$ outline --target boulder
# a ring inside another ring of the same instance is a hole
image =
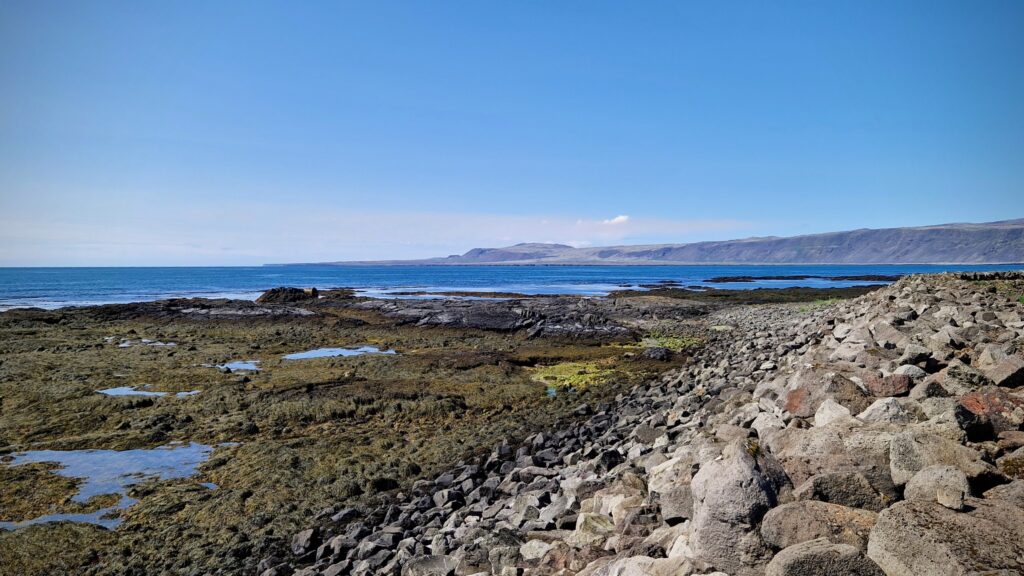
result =
[[[796,373],[787,386],[788,390],[785,396],[782,407],[795,417],[808,418],[814,415],[816,411],[827,398],[831,398],[854,413],[862,411],[870,404],[870,400],[866,393],[851,380],[841,375],[834,373],[820,374],[812,371]]]
[[[804,500],[784,504],[772,509],[764,516],[761,526],[761,534],[766,543],[776,548],[785,548],[803,542],[820,538],[825,538],[833,542],[855,546],[860,549],[866,549],[868,535],[876,520],[877,513],[834,504],[811,500]]]
[[[1024,479],[1024,446],[1008,454],[1001,457],[997,460],[997,465],[1000,471],[1008,477],[1018,479]]]
[[[925,468],[916,473],[905,486],[904,497],[908,500],[921,500],[937,502],[942,505],[953,510],[962,510],[965,499],[970,496],[970,488],[967,478],[962,471],[954,467],[946,465],[933,465]]]
[[[778,432],[771,437],[769,448],[781,463],[789,477],[795,484],[800,485],[814,475],[823,474],[856,472],[864,476],[876,492],[895,500],[896,490],[889,472],[890,441],[894,434],[887,426],[883,429],[876,429],[862,425],[851,418],[848,425],[838,421],[829,426],[806,429],[788,428]]]
[[[935,502],[920,500],[909,500],[897,503],[881,512],[869,538],[868,556],[882,568],[887,576],[958,575],[990,573],[1011,574],[1020,572],[1024,558],[1024,516],[1021,509],[999,500],[967,498],[967,512],[954,511]]]
[[[823,538],[804,542],[789,547],[776,554],[765,570],[765,576],[886,576],[876,563],[868,558],[856,547],[844,544],[837,544]]]
[[[768,412],[761,412],[755,418],[749,427],[757,432],[758,437],[763,440],[773,433],[784,428],[786,423],[776,414]]]
[[[1024,359],[1017,355],[1005,357],[994,366],[984,371],[985,375],[997,386],[1006,386],[1015,387],[1024,384]]]
[[[913,430],[895,435],[890,444],[890,471],[893,482],[899,486],[905,485],[916,473],[929,466],[940,464],[952,466],[962,471],[970,481],[985,484],[991,482],[998,474],[992,466],[983,461],[979,453],[956,442],[935,434]]]
[[[972,414],[978,425],[983,426],[992,435],[1005,431],[1018,430],[1024,422],[1024,395],[1010,392],[1006,389],[993,386],[987,386],[963,396],[959,400],[958,404]]]
[[[887,397],[904,395],[908,393],[912,384],[911,376],[903,374],[892,374],[883,377],[875,375],[871,375],[864,378],[864,383],[871,394],[877,397]]]
[[[989,386],[993,384],[991,380],[981,372],[957,360],[952,360],[942,373],[942,384],[945,389],[956,395],[963,395],[971,392],[975,389],[984,386]]]
[[[860,420],[871,422],[908,423],[915,420],[914,416],[905,409],[896,398],[889,397],[878,399],[856,417]]]
[[[691,486],[687,484],[661,495],[660,500],[660,508],[664,522],[671,526],[679,523],[692,517],[693,509],[693,498]]]
[[[582,513],[578,515],[575,530],[567,540],[570,544],[578,547],[591,546],[596,545],[603,541],[615,531],[615,525],[611,518],[607,516],[595,513]]]
[[[1024,480],[1017,479],[1007,484],[1001,485],[991,489],[984,493],[984,499],[1000,500],[1017,507],[1024,511]]]
[[[931,349],[915,344],[910,344],[905,349],[903,353],[898,360],[898,363],[902,365],[907,364],[917,365],[928,362],[931,358],[933,353]]]
[[[539,560],[544,557],[552,547],[550,543],[537,539],[533,539],[523,544],[519,549],[520,557],[525,561]]]
[[[651,468],[648,475],[648,491],[659,493],[666,493],[682,485],[690,483],[695,468],[694,463],[687,457],[673,457]]]
[[[292,551],[295,555],[302,555],[315,549],[320,545],[321,541],[320,533],[318,528],[311,528],[301,531],[293,536],[290,547]]]
[[[906,364],[900,366],[894,370],[894,374],[908,376],[913,381],[918,381],[927,377],[927,374],[924,370],[917,366],[912,364]]]
[[[446,555],[440,555],[438,556],[418,556],[413,558],[406,562],[401,571],[402,576],[453,576],[460,562],[454,557]]]
[[[849,409],[843,406],[830,398],[826,398],[820,405],[816,411],[814,417],[815,426],[825,426],[834,421],[840,419],[849,418],[851,414]]]
[[[886,506],[887,500],[876,490],[860,472],[835,472],[814,475],[808,479],[794,491],[794,497],[798,500],[814,500],[838,504],[849,507],[869,510],[877,512]]]
[[[972,365],[981,370],[986,372],[993,369],[1001,362],[1007,358],[1008,354],[1001,348],[995,345],[988,344],[976,347],[977,351]]]
[[[758,538],[747,538],[766,512],[778,503],[779,493],[788,481],[778,464],[754,442],[741,440],[732,443],[724,450],[721,458],[702,466],[693,479],[691,485],[693,492],[693,516],[691,527],[691,545],[694,555],[699,559],[734,576],[756,573],[764,560],[756,552]]]
[[[949,393],[936,379],[928,378],[916,384],[911,390],[909,395],[912,400],[920,401],[929,398],[944,397],[948,397]]]

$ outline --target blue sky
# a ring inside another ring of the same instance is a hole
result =
[[[552,241],[588,245],[687,241],[1024,217],[1024,2],[590,2],[67,2],[10,0],[0,5],[0,265],[250,264],[267,262],[434,256],[523,241]]]

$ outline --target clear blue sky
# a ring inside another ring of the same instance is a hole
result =
[[[228,264],[438,255],[522,241],[559,241],[583,245],[684,241],[1024,217],[1024,2],[857,1],[847,2],[490,2],[68,2],[7,0],[0,5],[0,265]]]

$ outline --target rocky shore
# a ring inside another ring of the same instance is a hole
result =
[[[535,434],[518,444],[500,443],[488,455],[469,459],[431,479],[419,480],[383,504],[370,507],[334,507],[321,511],[290,539],[290,549],[262,559],[256,572],[262,576],[337,576],[341,574],[445,575],[496,574],[807,576],[843,574],[901,576],[906,575],[1024,574],[1024,274],[991,274],[912,276],[859,298],[825,306],[767,305],[724,308],[710,313],[699,326],[705,343],[689,361],[606,402],[578,404],[576,424]],[[421,313],[414,322],[429,324],[437,313]],[[371,305],[387,315],[387,304]]]

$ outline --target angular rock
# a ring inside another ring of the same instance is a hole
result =
[[[871,394],[877,397],[903,396],[909,392],[912,382],[910,376],[903,374],[892,374],[883,377],[875,375],[871,375],[863,379],[864,383]]]
[[[764,576],[886,576],[879,566],[869,559],[856,547],[844,544],[837,544],[825,539],[818,539],[804,542],[787,548],[778,553],[767,566]]]
[[[824,538],[836,543],[852,545],[862,550],[866,548],[869,533],[876,520],[877,513],[814,500],[803,500],[781,505],[769,511],[762,520],[761,533],[765,542],[776,548],[785,548],[802,542]]]
[[[692,480],[694,514],[691,525],[691,544],[694,555],[699,559],[735,576],[758,572],[759,559],[744,552],[750,544],[747,534],[754,530],[764,514],[778,502],[779,493],[785,480],[778,478],[777,466],[754,442],[738,441],[727,446],[721,458],[702,466]]]
[[[893,499],[898,495],[889,471],[890,442],[895,433],[885,430],[870,429],[851,419],[849,426],[837,421],[829,426],[806,429],[788,428],[775,434],[771,439],[769,446],[772,452],[782,464],[792,481],[798,485],[817,474],[854,472],[862,474],[877,492]]]
[[[578,516],[575,530],[567,541],[576,546],[592,546],[601,542],[614,532],[616,526],[610,517],[594,513],[582,513]]]
[[[948,397],[949,393],[939,382],[933,379],[929,378],[918,383],[912,388],[909,395],[911,399],[919,401],[927,398]]]
[[[898,361],[899,364],[911,364],[915,365],[927,362],[931,359],[933,352],[928,348],[916,344],[912,344],[907,346]]]
[[[997,461],[998,468],[1008,477],[1018,479],[1024,479],[1024,446],[1009,454],[1002,456]]]
[[[907,500],[921,500],[937,502],[942,505],[953,510],[959,510],[963,509],[965,499],[970,496],[970,487],[966,476],[957,468],[946,465],[933,465],[925,468],[915,474],[906,485],[904,495]]]
[[[693,570],[689,561],[684,558],[655,558],[647,556],[633,556],[600,563],[601,567],[592,571],[584,570],[579,574],[591,574],[595,576],[677,576],[683,574],[692,574]]]
[[[970,481],[985,483],[997,474],[994,468],[983,461],[979,453],[958,443],[938,435],[916,431],[908,431],[895,435],[890,444],[890,471],[893,482],[899,486],[905,485],[915,474],[926,467],[938,464],[950,465],[962,471]]]
[[[530,540],[521,546],[519,552],[522,559],[527,562],[543,558],[552,547],[550,543],[535,539],[534,540]]]
[[[1017,479],[1007,484],[1001,485],[991,489],[984,493],[985,499],[1000,500],[1016,507],[1024,511],[1024,480]]]
[[[982,425],[987,425],[993,435],[1000,432],[1018,430],[1024,422],[1024,395],[1010,392],[1003,388],[993,387],[986,387],[959,398],[959,404],[975,416]]]
[[[870,536],[867,555],[878,564],[888,576],[957,575],[992,573],[1007,574],[1020,573],[1024,559],[1024,516],[1021,509],[1001,501],[969,498],[966,503],[969,511],[957,512],[933,502],[914,500],[899,502],[881,512]]]
[[[890,398],[880,398],[856,417],[860,420],[871,422],[907,423],[916,420],[900,403],[896,398],[888,397]]]
[[[452,556],[444,555],[438,556],[418,556],[413,558],[406,562],[401,571],[402,576],[453,576],[459,565],[458,559]]]
[[[894,374],[908,376],[913,381],[918,381],[927,377],[927,374],[924,370],[917,366],[912,364],[906,364],[898,367],[894,372]]]
[[[794,497],[798,500],[815,500],[837,504],[853,508],[858,508],[877,512],[886,506],[887,500],[877,491],[873,488],[864,475],[858,472],[837,472],[813,475],[794,491]]]
[[[784,403],[782,407],[788,412],[797,417],[806,418],[813,416],[818,408],[827,398],[831,398],[840,404],[846,407],[853,413],[860,412],[870,404],[870,400],[865,392],[858,387],[854,382],[843,376],[835,373],[818,374],[814,372],[803,372],[795,375],[786,394]]]
[[[969,393],[975,389],[980,387],[993,385],[993,383],[989,378],[979,371],[957,360],[953,360],[943,372],[942,378],[942,384],[945,389],[956,395],[961,395]]]
[[[684,485],[661,496],[660,501],[660,508],[664,522],[670,526],[691,518],[693,513],[693,498],[691,486]]]
[[[1005,358],[999,362],[993,367],[984,371],[985,375],[997,386],[1004,386],[1015,387],[1024,385],[1024,359],[1017,355],[1013,355]]]
[[[849,409],[830,398],[826,398],[821,404],[816,411],[814,417],[815,426],[825,426],[834,421],[850,417],[851,414]]]
[[[319,528],[311,528],[302,531],[294,535],[290,545],[292,552],[296,555],[301,555],[313,550],[321,543]]]

